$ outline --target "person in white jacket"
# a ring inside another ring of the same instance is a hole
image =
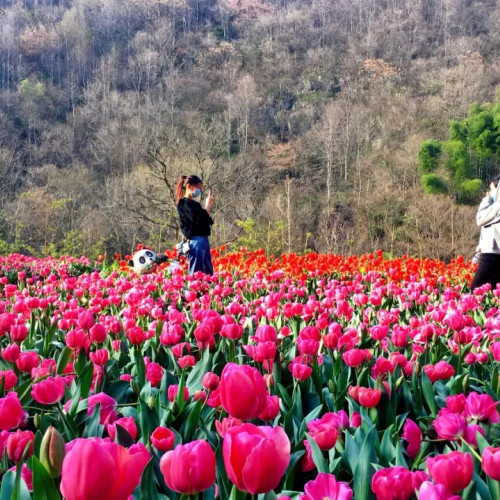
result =
[[[473,290],[487,283],[491,285],[492,291],[500,281],[500,175],[491,180],[488,192],[481,202],[479,206],[476,218],[477,225],[481,228],[480,239],[477,250],[480,254],[480,260],[471,287]]]

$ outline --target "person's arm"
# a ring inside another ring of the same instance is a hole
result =
[[[481,227],[491,222],[495,219],[500,216],[500,201],[494,202],[492,203],[489,196],[485,196],[481,202],[476,216],[476,222],[479,227]]]

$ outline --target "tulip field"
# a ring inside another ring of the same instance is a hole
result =
[[[83,258],[36,259],[19,255],[0,257],[0,500],[114,500],[207,499],[237,500],[410,499],[500,499],[500,301],[500,292],[485,286],[472,293],[469,286],[476,266],[460,257],[448,263],[405,257],[388,259],[380,252],[359,256],[306,254],[268,257],[262,252],[213,250],[214,275],[187,276],[185,267],[171,271],[163,266],[139,277],[126,267],[126,259],[106,265]]]

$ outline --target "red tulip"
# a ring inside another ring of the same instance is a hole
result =
[[[482,467],[486,474],[493,479],[500,482],[500,447],[495,448],[491,447],[488,447],[484,449],[482,456]]]
[[[5,398],[0,398],[0,430],[9,430],[18,427],[24,419],[24,413],[20,402],[17,393],[13,392],[9,392]]]
[[[59,376],[54,377],[49,377],[37,383],[33,384],[31,394],[33,399],[39,403],[45,405],[50,405],[60,401],[63,398],[65,390],[65,383],[63,378]]]
[[[396,466],[378,470],[372,477],[371,487],[376,496],[377,500],[405,500],[409,499],[413,492],[413,480],[412,473],[404,467]]]
[[[169,451],[161,458],[160,465],[160,469],[167,485],[171,490],[188,495],[193,495],[207,489],[214,483],[216,472],[216,463],[215,454],[207,441],[199,440],[182,445],[178,445],[174,450]]]
[[[169,451],[173,447],[175,440],[175,435],[173,431],[165,427],[157,427],[153,432],[150,437],[152,445],[159,451],[164,452]]]
[[[427,458],[426,463],[430,475],[435,483],[443,484],[449,492],[456,493],[462,490],[468,486],[472,479],[473,473],[473,461],[470,454],[456,451],[446,454]]]
[[[352,500],[353,492],[346,482],[338,482],[333,474],[321,473],[317,475],[316,479],[307,482],[304,487],[305,494],[300,496],[300,500],[322,500],[326,499],[331,500]]]
[[[225,467],[229,478],[239,490],[248,492],[252,494],[269,492],[278,485],[290,462],[290,442],[283,428],[278,426],[273,428],[264,426],[259,427],[252,424],[242,424],[241,426],[233,427],[227,430],[223,443],[223,455]]]
[[[145,453],[133,453],[116,443],[99,438],[92,438],[86,439],[78,438],[67,445],[67,453],[63,462],[62,473],[61,492],[66,500],[127,500],[139,483],[144,468],[148,459]]]
[[[359,404],[367,408],[376,407],[379,403],[382,393],[380,389],[375,389],[360,387],[358,393]]]
[[[258,417],[264,410],[266,406],[266,398],[268,394],[265,381],[257,369],[248,365],[238,365],[234,363],[227,363],[224,368],[221,375],[220,386],[221,403],[224,409],[233,417],[245,420]]]
[[[19,463],[22,459],[25,449],[29,446],[25,459],[29,458],[33,453],[35,435],[29,430],[25,431],[17,430],[16,433],[11,433],[8,437],[6,445],[7,453],[8,458],[14,462]]]

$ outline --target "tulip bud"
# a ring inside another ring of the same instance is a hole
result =
[[[40,460],[52,478],[56,478],[61,475],[63,460],[65,456],[65,443],[63,438],[59,432],[54,427],[50,426],[45,433],[42,440],[40,451]]]
[[[133,379],[130,381],[130,385],[135,394],[139,394],[140,392],[140,388],[136,381]]]
[[[328,383],[328,387],[330,391],[332,394],[335,393],[335,383],[334,385],[333,380],[329,380]]]
[[[462,387],[464,391],[464,392],[468,390],[469,382],[469,373],[467,373],[464,378],[462,382]]]
[[[39,429],[41,424],[41,415],[38,413],[37,412],[34,416],[34,424],[37,429]]]

